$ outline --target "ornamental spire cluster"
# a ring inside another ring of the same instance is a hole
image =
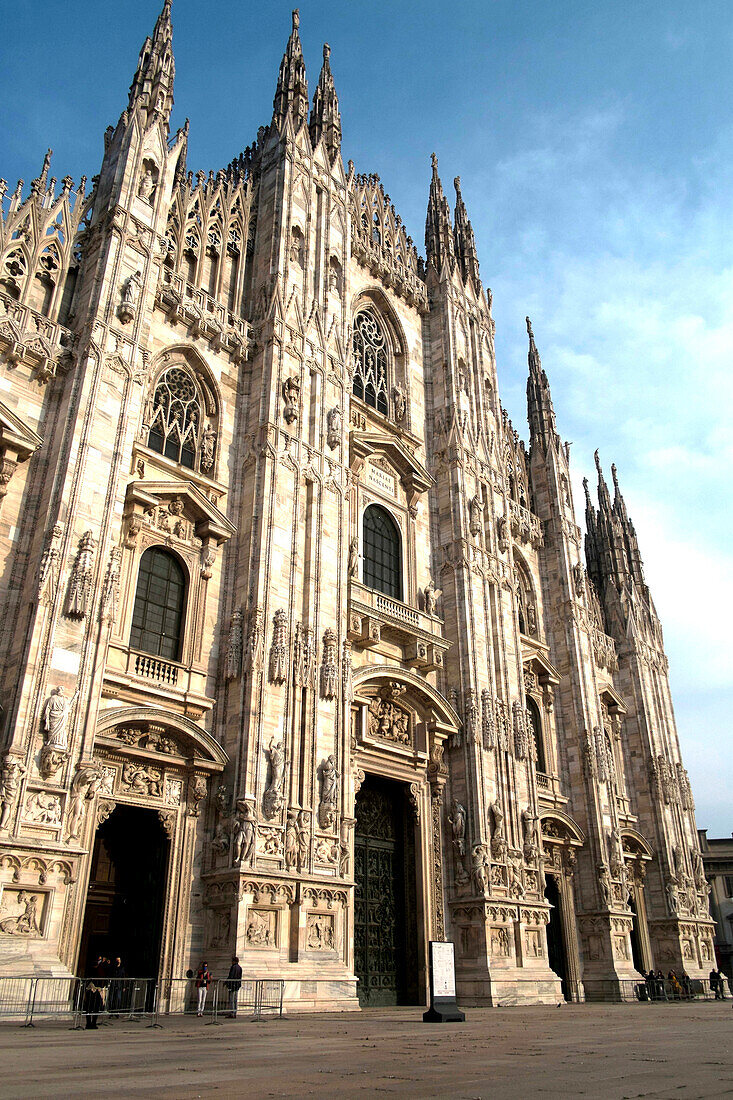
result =
[[[318,144],[323,137],[330,162],[340,153],[342,132],[339,106],[333,78],[330,67],[330,46],[326,43],[323,48],[323,64],[314,96],[310,120],[310,131],[311,141],[314,149]]]
[[[128,109],[131,113],[136,107],[145,113],[145,124],[149,123],[157,115],[168,125],[173,104],[173,90],[175,70],[172,45],[171,0],[165,0],[151,37],[146,38],[141,50],[137,68],[130,88]]]
[[[299,9],[292,11],[292,29],[280,67],[274,100],[273,122],[279,127],[283,126],[289,114],[297,131],[308,117],[308,90],[306,70],[299,33]]]

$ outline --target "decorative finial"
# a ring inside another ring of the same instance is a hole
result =
[[[457,194],[460,195],[461,179],[459,175],[454,178],[454,187]]]
[[[330,57],[331,49],[329,43],[324,43],[323,48],[323,58],[324,62],[328,62]]]
[[[438,160],[437,155],[433,152],[431,155],[431,162],[433,171],[437,172],[438,164]]]
[[[620,492],[618,483],[617,474],[617,468],[615,464],[612,464],[611,467],[612,478],[615,489],[618,494]]]
[[[527,333],[530,339],[534,339],[531,321],[528,315],[525,317],[526,323]]]
[[[600,477],[602,477],[602,471],[599,456],[599,451],[597,448],[594,453],[594,459],[597,471]]]
[[[299,9],[294,9],[292,12],[292,28],[295,32],[299,27],[299,21],[300,23],[299,14]]]
[[[583,486],[587,504],[591,505],[590,504],[591,502],[589,490],[589,483],[587,478],[583,478]]]

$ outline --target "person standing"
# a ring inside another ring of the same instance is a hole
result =
[[[118,1013],[122,1011],[124,1007],[124,992],[125,988],[124,981],[126,977],[125,970],[120,956],[114,958],[110,971],[109,1006],[110,1013]]]
[[[197,1017],[203,1017],[208,989],[211,979],[211,974],[208,968],[208,964],[203,960],[196,974],[195,984],[198,991]]]
[[[715,999],[725,999],[723,979],[721,971],[714,967],[709,974],[710,987],[715,996]]]
[[[232,961],[229,972],[227,976],[227,986],[229,994],[229,1017],[236,1020],[238,995],[241,988],[242,978],[242,969],[237,956],[232,956]]]

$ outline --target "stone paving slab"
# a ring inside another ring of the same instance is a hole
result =
[[[686,1004],[577,1006],[468,1010],[466,1024],[424,1025],[418,1009],[384,1009],[355,1014],[294,1016],[257,1022],[242,1018],[213,1026],[196,1018],[164,1018],[162,1030],[149,1029],[144,1022],[113,1021],[94,1032],[72,1031],[58,1020],[26,1030],[14,1023],[0,1026],[1,1097],[10,1100],[77,1097],[130,1098],[246,1097],[250,1100],[281,1098],[419,1097],[482,1100],[521,1097],[659,1098],[732,1096],[733,1092],[733,1007],[729,1001]]]

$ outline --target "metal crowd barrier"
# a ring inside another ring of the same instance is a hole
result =
[[[284,980],[268,979],[243,979],[235,999],[228,979],[216,979],[211,981],[204,997],[200,1000],[195,978],[165,979],[159,985],[154,1018],[156,1024],[160,1015],[202,1015],[210,1024],[219,1024],[219,1017],[230,1017],[240,1014],[252,1015],[256,1019],[261,1019],[264,1013],[273,1013],[279,1016],[283,1015]]]
[[[680,978],[676,982],[669,979],[640,979],[586,979],[583,983],[586,1001],[625,1003],[636,1001],[643,1003],[723,999],[730,998],[731,994],[728,978],[721,978],[717,991],[709,979]]]

